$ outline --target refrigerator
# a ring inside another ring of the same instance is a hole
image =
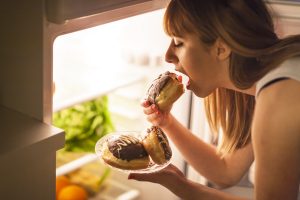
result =
[[[145,120],[140,104],[150,83],[158,74],[167,70],[173,71],[173,67],[164,61],[164,53],[171,40],[162,31],[162,15],[168,0],[30,0],[22,2],[15,0],[1,2],[1,23],[4,28],[1,30],[0,65],[0,134],[1,138],[0,159],[0,174],[1,178],[0,199],[55,199],[55,180],[57,176],[73,172],[99,160],[92,153],[81,156],[57,167],[58,151],[65,146],[65,131],[52,125],[54,113],[104,97],[108,99],[108,108],[115,130],[141,131],[150,125]],[[105,193],[103,189],[89,199],[179,199],[170,192],[158,185],[127,180],[127,175],[118,171],[112,171],[106,181],[110,186]],[[179,121],[192,130],[199,137],[208,142],[211,142],[209,127],[206,121],[201,99],[200,100],[188,91],[174,104],[172,112]],[[277,30],[282,35],[300,33],[300,6],[298,1],[274,1],[267,2],[279,15],[275,18]],[[173,152],[172,162],[184,172],[191,180],[210,185],[208,181],[196,172],[184,160],[173,144],[171,144]],[[236,187],[228,188],[227,192],[251,198],[253,190],[253,170],[250,171]]]

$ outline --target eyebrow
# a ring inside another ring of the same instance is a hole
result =
[[[174,37],[178,39],[185,39],[185,37],[181,36],[177,35],[179,36],[172,36],[174,39]]]

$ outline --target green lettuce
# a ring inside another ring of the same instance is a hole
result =
[[[108,107],[108,96],[103,96],[94,100],[88,101],[81,104],[75,105],[72,107],[58,111],[53,114],[53,125],[60,128],[64,130],[66,134],[65,137],[66,141],[65,145],[64,150],[68,151],[77,152],[94,152],[96,142],[102,137],[108,133],[114,131],[114,125],[113,125]]]

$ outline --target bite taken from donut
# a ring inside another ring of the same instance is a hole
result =
[[[155,104],[158,106],[159,110],[164,111],[169,110],[172,106],[172,105],[184,92],[184,85],[183,85],[181,80],[179,79],[177,74],[167,71],[166,73],[160,74],[158,78],[153,81],[147,92],[147,99],[151,104]]]
[[[120,169],[129,170],[133,170],[144,169],[148,167],[150,162],[149,155],[140,141],[140,140],[133,136],[129,135],[118,135],[117,137],[113,137],[107,140],[104,145],[103,150],[102,159],[108,164],[112,166]]]
[[[145,137],[142,141],[144,147],[154,163],[161,165],[167,162],[171,159],[172,155],[172,153],[167,136],[165,134],[160,128],[156,126],[152,126],[152,127],[147,129],[147,132]]]

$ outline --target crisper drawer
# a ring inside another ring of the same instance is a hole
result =
[[[58,196],[63,189],[69,185],[76,185],[80,187],[85,190],[88,195],[88,200],[138,200],[140,196],[141,191],[131,185],[126,184],[123,180],[125,179],[126,174],[118,173],[112,169],[109,168],[102,163],[98,160],[96,155],[92,154],[67,152],[57,152],[57,161],[56,163],[57,167],[56,171],[57,181],[62,179],[59,177],[64,176],[63,178],[68,180],[68,182],[64,187],[58,182],[57,188],[62,187],[57,194]],[[76,195],[75,193],[69,195]]]

